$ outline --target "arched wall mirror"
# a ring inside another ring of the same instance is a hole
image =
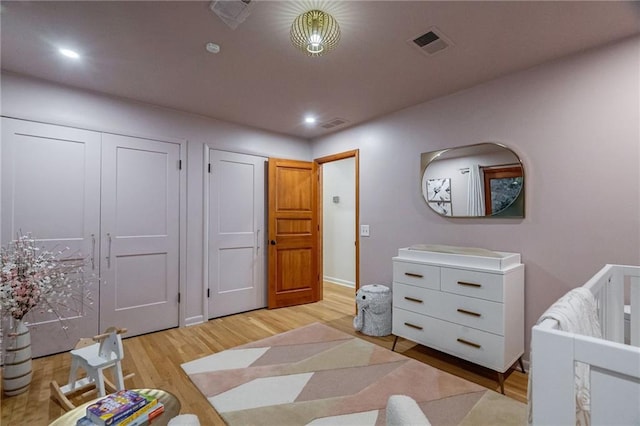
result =
[[[509,217],[520,218],[524,217],[524,170],[521,160],[512,150],[501,144],[495,143],[481,143],[477,144],[440,150],[421,154],[422,173],[421,178],[422,194],[429,207],[440,215],[452,217]]]

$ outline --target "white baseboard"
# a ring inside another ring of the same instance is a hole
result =
[[[347,287],[355,288],[355,283],[350,281],[344,280],[337,278],[325,276],[323,276],[323,280],[331,283],[341,285]]]
[[[185,318],[185,326],[189,326],[201,324],[205,322],[204,318],[202,315],[198,315],[193,317]]]

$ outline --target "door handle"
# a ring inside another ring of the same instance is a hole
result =
[[[108,253],[106,258],[107,262],[107,268],[110,268],[111,266],[111,254],[112,238],[110,234],[111,233],[107,233],[108,245]]]
[[[271,240],[270,243],[272,245],[276,245],[276,241],[275,240]]]
[[[95,270],[95,247],[96,243],[95,234],[91,234],[92,242],[92,249],[91,260],[92,270]]]

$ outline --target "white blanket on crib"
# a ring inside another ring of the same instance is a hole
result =
[[[595,298],[591,292],[584,288],[580,287],[570,291],[553,304],[540,318],[538,324],[549,318],[558,321],[560,330],[587,336],[598,338],[602,337]]]
[[[570,291],[553,304],[539,319],[537,325],[547,319],[557,320],[559,330],[597,338],[602,338],[600,323],[598,318],[597,304],[593,295],[590,290],[580,287]],[[575,371],[576,411],[576,424],[586,426],[590,425],[590,414],[589,365],[582,363],[576,363]],[[533,395],[531,395],[532,359],[530,359],[529,386],[529,406],[530,408]],[[531,423],[531,410],[529,418]]]

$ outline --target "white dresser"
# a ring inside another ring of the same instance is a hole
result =
[[[524,352],[524,266],[520,261],[520,255],[515,253],[491,252],[487,250],[434,246],[436,251],[431,251],[406,248],[400,249],[398,256],[393,258],[393,325],[392,332],[396,337],[393,350],[399,336],[491,369],[497,372],[501,389],[504,394],[503,374],[518,360],[524,372],[521,358]]]

